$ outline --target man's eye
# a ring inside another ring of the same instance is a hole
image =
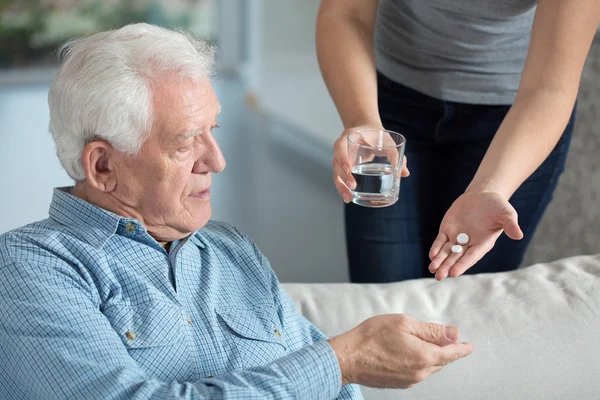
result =
[[[186,152],[192,149],[192,146],[186,146],[184,147],[178,148],[178,151],[181,152]]]

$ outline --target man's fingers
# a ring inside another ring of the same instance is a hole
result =
[[[472,344],[465,342],[458,342],[460,343],[450,344],[446,346],[436,348],[439,357],[438,360],[438,366],[444,366],[461,358],[465,357],[470,354],[474,351],[474,347]]]
[[[459,332],[457,328],[430,322],[426,322],[416,321],[410,328],[410,333],[422,340],[440,346],[448,345],[456,342],[459,336]]]
[[[439,372],[442,368],[442,366],[431,366],[433,367],[429,367],[426,371],[428,376],[434,373]]]

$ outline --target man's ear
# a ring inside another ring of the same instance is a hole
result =
[[[115,158],[118,154],[107,141],[101,140],[95,140],[87,144],[82,151],[82,165],[86,176],[86,180],[91,187],[104,192],[112,192],[116,187],[117,181],[117,177],[114,169],[115,165]]]

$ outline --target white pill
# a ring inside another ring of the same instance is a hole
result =
[[[461,233],[457,236],[457,240],[458,244],[462,245],[466,245],[469,241],[469,236],[465,233]]]
[[[457,254],[461,253],[462,251],[462,246],[460,245],[453,245],[451,249],[452,253]]]

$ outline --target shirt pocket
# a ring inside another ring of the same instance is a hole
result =
[[[134,305],[124,304],[117,304],[111,305],[104,309],[103,313],[109,320],[113,328],[120,337],[124,345],[129,349],[166,346],[181,340],[183,335],[182,330],[182,313],[178,306],[163,302],[152,302]]]
[[[279,318],[271,304],[243,308],[239,307],[229,308],[220,308],[215,311],[224,326],[226,340],[235,350],[236,364],[241,364],[244,368],[265,365],[287,354],[284,333]]]
[[[190,375],[193,371],[193,361],[189,354],[183,314],[180,308],[176,305],[160,301],[138,304],[112,304],[104,308],[103,312],[126,348],[130,356],[137,361],[139,365],[151,375],[159,379],[177,380]]]

